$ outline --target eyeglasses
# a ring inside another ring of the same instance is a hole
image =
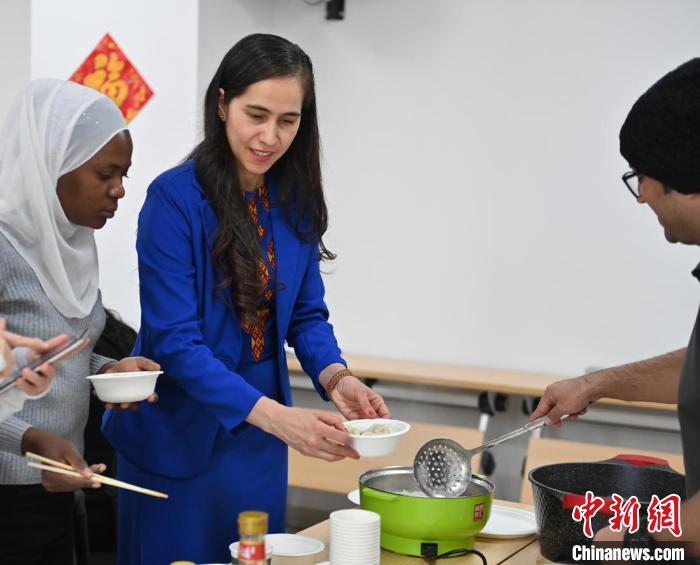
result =
[[[637,172],[633,170],[630,170],[622,175],[622,180],[628,189],[635,199],[639,199],[640,197],[639,191],[640,179],[641,175]]]

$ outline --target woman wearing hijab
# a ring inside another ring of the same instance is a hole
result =
[[[14,331],[42,339],[59,334],[77,335],[87,330],[92,344],[97,342],[106,321],[98,287],[98,261],[94,233],[116,213],[119,199],[124,196],[123,180],[131,163],[132,142],[121,113],[109,98],[91,89],[71,82],[49,79],[31,81],[13,105],[0,133],[0,311]],[[4,565],[73,564],[73,490],[94,485],[89,481],[29,468],[21,455],[28,451],[39,452],[90,473],[80,455],[91,390],[86,375],[108,371],[156,370],[159,366],[145,358],[126,358],[118,362],[92,353],[91,345],[57,365],[53,386],[43,398],[25,404],[23,410],[0,424],[0,562]],[[91,470],[102,471],[105,465],[93,465]]]
[[[106,417],[103,432],[118,452],[119,478],[170,493],[168,501],[151,501],[119,492],[118,562],[122,565],[163,565],[180,558],[202,563],[228,561],[228,545],[237,538],[236,517],[240,511],[254,509],[268,511],[270,532],[284,532],[286,508],[288,447],[328,461],[358,457],[338,414],[293,407],[283,342],[292,346],[320,395],[349,419],[390,416],[383,399],[351,374],[341,356],[328,316],[319,261],[335,258],[321,240],[328,224],[319,164],[319,141],[313,73],[310,59],[301,48],[280,37],[257,33],[240,40],[225,56],[207,90],[204,108],[204,138],[186,162],[160,176],[151,184],[139,219],[137,240],[142,318],[135,350],[161,362],[166,373],[158,382],[159,403],[145,406],[137,413],[113,412]]]

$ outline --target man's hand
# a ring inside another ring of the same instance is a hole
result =
[[[548,425],[557,424],[563,415],[570,414],[569,420],[572,420],[585,413],[588,405],[594,400],[587,376],[563,380],[551,384],[547,387],[536,408],[530,416],[530,421],[544,416],[548,417]]]
[[[624,542],[625,531],[615,532],[609,526],[601,529],[595,534],[593,541],[594,544],[601,542],[610,547],[622,547]],[[612,565],[624,563],[621,561],[605,561]]]
[[[601,529],[597,532],[594,537],[594,542],[624,542],[624,531],[615,532],[608,526]]]

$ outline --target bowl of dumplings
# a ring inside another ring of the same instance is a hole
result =
[[[360,419],[347,421],[343,423],[351,438],[350,446],[362,457],[381,457],[392,453],[399,445],[403,435],[410,431],[410,425],[400,420],[378,418],[374,419]]]

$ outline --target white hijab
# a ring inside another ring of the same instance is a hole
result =
[[[30,82],[13,104],[0,132],[0,230],[34,271],[50,301],[66,317],[83,318],[90,313],[97,299],[98,285],[98,261],[93,229],[71,223],[65,215],[57,195],[57,184],[59,177],[83,165],[119,132],[128,129],[121,113],[112,100],[95,90],[72,82],[55,79],[40,79]]]

